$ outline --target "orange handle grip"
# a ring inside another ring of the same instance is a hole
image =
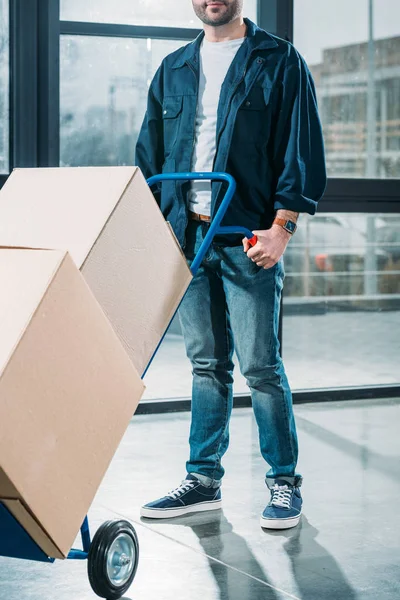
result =
[[[256,235],[255,234],[252,238],[248,239],[248,241],[253,248],[257,243],[258,239]]]

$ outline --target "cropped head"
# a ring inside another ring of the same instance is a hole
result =
[[[194,10],[197,16],[205,25],[214,26],[216,27],[226,25],[242,15],[243,7],[243,0],[192,0]]]

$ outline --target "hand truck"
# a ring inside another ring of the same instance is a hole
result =
[[[82,549],[73,549],[68,553],[67,559],[88,561],[88,577],[93,590],[98,596],[112,600],[117,600],[123,596],[132,584],[137,571],[139,556],[139,545],[136,531],[130,522],[121,519],[108,521],[102,524],[91,541],[88,519],[86,516],[80,529]],[[220,224],[233,197],[236,187],[235,180],[229,174],[218,172],[204,173],[171,173],[156,175],[147,180],[150,187],[165,180],[204,180],[226,182],[228,186],[220,206],[211,223],[205,238],[191,265],[191,273],[195,276],[215,236],[219,234],[243,234],[253,247],[258,239],[249,229],[238,226],[221,226]],[[55,559],[47,556],[5,507],[0,502],[0,556],[53,563]],[[161,340],[141,378],[145,375],[162,341]]]

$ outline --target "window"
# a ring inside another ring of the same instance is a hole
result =
[[[333,2],[329,0],[295,0],[294,5],[294,43],[307,61],[315,79],[326,146],[328,174],[333,177],[399,178],[400,173],[400,3],[396,0],[337,0]]]
[[[398,355],[399,351],[398,331],[400,322],[400,214],[367,215],[363,214],[317,214],[311,218],[302,215],[301,225],[289,245],[285,254],[286,280],[284,302],[283,337],[283,355],[290,381],[294,389],[370,385],[399,383]]]
[[[132,24],[132,25],[198,28],[202,25],[194,14],[191,0],[113,0],[84,0],[61,0],[61,19],[64,20]],[[246,15],[255,22],[257,18],[257,0],[245,0],[244,5]]]
[[[187,42],[172,39],[156,40],[137,38],[129,38],[62,35],[60,43],[60,162],[61,166],[118,165],[133,164],[134,150],[138,134],[144,115],[149,84],[156,70],[164,57]],[[178,27],[200,27],[200,21],[194,22],[194,15],[191,2],[187,0],[175,2],[168,0],[156,3],[151,0],[119,0],[111,5],[108,0],[89,0],[84,3],[74,0],[61,0],[61,18],[65,20],[81,20],[142,25],[162,25]],[[257,0],[247,0],[250,17],[256,18]],[[177,19],[177,5],[182,5],[181,17]]]
[[[129,165],[134,163],[134,153],[137,138],[144,115],[149,84],[163,57],[183,44],[182,41],[73,36],[61,36],[60,113],[60,157],[62,166],[86,166]]]
[[[9,171],[9,13],[8,0],[0,0],[0,174],[7,174]]]

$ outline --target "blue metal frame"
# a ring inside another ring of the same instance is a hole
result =
[[[67,559],[79,560],[83,560],[87,559],[91,543],[91,538],[89,528],[88,517],[86,516],[80,530],[82,542],[83,550],[73,549],[68,553]]]
[[[0,501],[0,528],[1,532],[0,539],[0,556],[36,561],[41,562],[53,563],[55,559],[47,556],[3,504]],[[82,542],[83,550],[72,549],[67,556],[68,559],[83,560],[87,559],[91,543],[91,539],[89,529],[88,519],[86,516],[80,530]]]
[[[51,563],[55,560],[48,557],[41,549],[3,504],[0,501],[0,556]]]
[[[148,179],[147,182],[150,187],[163,181],[190,180],[198,180],[221,181],[228,183],[228,188],[215,216],[213,217],[208,231],[191,265],[191,271],[194,277],[197,272],[216,234],[231,234],[235,233],[243,234],[247,239],[251,239],[254,235],[252,231],[244,227],[238,226],[219,226],[233,197],[236,189],[236,183],[233,177],[227,173],[219,172],[187,172],[185,173],[169,173],[156,175]],[[166,335],[166,331],[160,341],[142,376],[144,378],[156,354]],[[178,307],[173,316],[170,323],[171,323],[177,312],[179,307]]]
[[[169,173],[156,175],[148,179],[147,182],[150,187],[162,181],[193,180],[223,181],[228,183],[228,188],[217,212],[210,225],[209,230],[191,266],[191,271],[194,276],[196,274],[210,246],[215,235],[239,233],[250,239],[255,235],[249,229],[239,226],[231,226],[221,227],[220,224],[233,197],[236,189],[236,183],[233,177],[227,173],[219,172],[194,172],[192,173]]]

